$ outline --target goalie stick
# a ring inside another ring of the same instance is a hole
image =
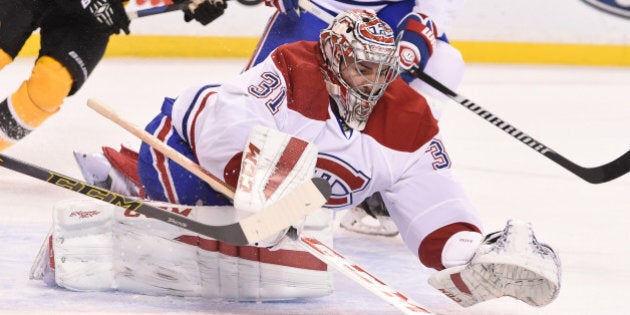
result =
[[[349,260],[338,252],[314,238],[300,237],[297,240],[301,247],[328,265],[335,268],[336,270],[379,297],[405,314],[434,314],[425,307],[412,300],[401,292],[396,290],[371,274],[364,269]]]
[[[402,293],[389,286],[379,279],[375,277],[359,266],[349,261],[345,257],[326,245],[313,238],[299,237],[293,228],[286,234],[311,254],[379,297],[405,314],[433,314],[424,307],[410,299]],[[206,182],[213,188],[219,188],[223,191],[228,191],[230,197],[235,195],[233,189],[202,169],[200,165],[192,161],[147,132],[122,118],[106,105],[94,99],[89,99],[87,105],[95,111],[119,125],[174,161]]]
[[[577,164],[566,158],[534,138],[461,95],[448,88],[441,83],[417,68],[413,68],[410,73],[477,115],[505,132],[521,142],[587,182],[594,184],[604,183],[615,179],[629,172],[630,172],[630,150],[616,159],[606,164],[595,167],[584,167]],[[326,23],[331,24],[334,18],[331,14],[323,10],[312,3],[308,0],[299,0],[299,5],[301,9],[310,13]]]
[[[208,225],[150,205],[139,200],[130,198],[89,184],[47,169],[20,161],[0,153],[0,166],[4,167],[66,189],[74,191],[89,197],[103,201],[119,207],[131,210],[147,216],[197,233],[215,239],[236,245],[245,245],[252,244],[276,233],[305,217],[322,206],[330,196],[331,189],[327,182],[320,178],[314,178],[306,181],[273,204],[260,211],[237,222],[221,226]]]

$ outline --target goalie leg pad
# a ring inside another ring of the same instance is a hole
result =
[[[281,243],[276,251],[249,246],[239,247],[204,238],[183,229],[151,219],[130,211],[124,211],[113,206],[96,200],[81,200],[62,201],[54,207],[52,243],[53,267],[54,283],[65,288],[78,291],[92,291],[115,290],[151,295],[197,296],[241,300],[275,300],[319,297],[332,293],[332,271],[309,254],[298,250],[297,245],[291,242]],[[202,222],[211,222],[218,225],[234,222],[235,210],[231,207],[192,207],[162,203],[151,204]],[[332,213],[329,209],[308,216],[304,225],[304,232],[332,245],[332,233],[330,229]],[[33,268],[32,278],[45,280],[48,253],[40,254]]]
[[[519,221],[510,220],[503,231],[491,234],[486,239],[479,247],[470,262],[466,265],[449,268],[432,275],[428,280],[431,285],[464,307],[470,306],[480,302],[504,296],[510,296],[523,301],[533,306],[543,306],[549,304],[558,296],[561,285],[561,266],[559,258],[549,246],[538,242],[535,237],[530,224]]]
[[[56,204],[54,210],[52,237],[52,250],[54,254],[55,281],[57,285],[72,290],[82,291],[103,290],[114,288],[114,263],[112,259],[114,247],[112,233],[114,206],[86,200],[69,200]]]

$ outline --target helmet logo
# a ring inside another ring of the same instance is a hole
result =
[[[378,43],[379,45],[386,44],[394,44],[394,38],[393,33],[390,27],[383,24],[381,20],[376,19],[372,19],[364,23],[358,24],[358,34],[361,39],[371,42]]]

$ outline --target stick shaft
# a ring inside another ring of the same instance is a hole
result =
[[[447,87],[427,74],[418,69],[414,69],[410,72],[418,78],[428,84],[486,121],[492,124],[521,142],[587,182],[594,184],[602,183],[610,181],[630,172],[630,150],[615,160],[601,166],[588,168],[578,165],[550,148],[534,138],[478,105]]]
[[[128,17],[130,20],[142,17],[150,16],[174,11],[183,10],[189,5],[190,1],[185,1],[185,2],[169,5],[160,6],[151,8],[134,11],[127,12]]]

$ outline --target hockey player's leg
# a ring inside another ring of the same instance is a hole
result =
[[[506,228],[502,231],[490,234],[476,250],[471,260],[466,264],[445,269],[431,276],[428,283],[464,307],[470,306],[480,302],[504,296],[510,296],[534,306],[542,306],[550,303],[557,297],[561,284],[561,267],[559,258],[550,247],[537,241],[530,224],[513,220],[508,222]],[[449,249],[445,246],[444,253]]]
[[[392,220],[382,198],[381,194],[377,192],[365,200],[358,206],[347,211],[340,221],[340,226],[345,229],[357,233],[371,235],[395,236],[399,233],[395,224]]]
[[[40,125],[49,117],[57,112],[63,101],[70,91],[72,84],[72,77],[66,68],[56,60],[47,56],[43,56],[38,59],[28,80],[23,82],[16,92],[0,103],[0,136],[2,140],[0,144],[0,150],[5,148],[20,140]]]

